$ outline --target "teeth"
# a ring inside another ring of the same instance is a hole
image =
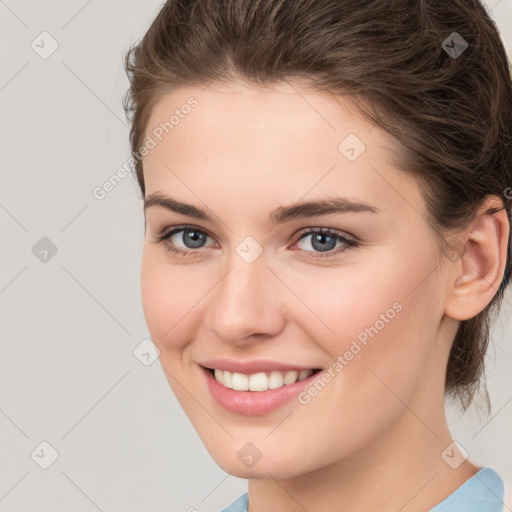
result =
[[[313,373],[313,370],[304,370],[300,371],[298,378],[299,381],[303,380],[308,377]]]
[[[231,388],[233,387],[232,380],[232,376],[234,375],[230,372],[224,372],[226,371],[222,372],[224,377],[222,382],[226,387]]]
[[[276,371],[272,371],[268,379],[268,387],[269,389],[273,389],[281,387],[284,385],[284,381],[283,374],[280,372]]]
[[[215,369],[214,372],[215,379],[225,387],[240,391],[265,391],[269,389],[274,389],[303,380],[313,374],[313,370],[291,371],[284,371],[260,372],[249,375],[224,370]]]
[[[217,381],[221,383],[221,384],[225,384],[224,375],[224,371],[217,369],[214,370],[214,375]]]
[[[290,385],[297,381],[298,373],[297,371],[287,371],[284,377],[284,384],[286,385]]]
[[[232,385],[234,390],[245,391],[249,390],[249,380],[247,376],[247,375],[237,373],[233,373],[232,376]]]
[[[248,389],[252,391],[264,391],[268,389],[268,376],[263,372],[250,375],[248,379]],[[244,376],[246,379],[248,378]]]

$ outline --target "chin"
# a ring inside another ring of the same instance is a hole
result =
[[[273,463],[268,461],[264,462],[262,458],[252,467],[246,467],[237,459],[215,459],[216,464],[226,472],[236,477],[246,479],[267,479],[272,478],[280,480],[293,479],[304,472],[295,468],[289,467],[287,462],[283,460]]]
[[[237,440],[232,440],[232,444],[226,443],[219,445],[211,446],[205,445],[209,453],[217,465],[226,472],[231,474],[239,478],[250,479],[269,479],[269,477],[279,479],[287,479],[296,477],[301,474],[314,470],[314,468],[306,468],[304,457],[300,450],[290,450],[291,453],[282,452],[276,447],[269,447],[258,453],[253,449],[247,446],[245,441]],[[253,457],[261,457],[245,461],[243,460],[252,452]],[[268,450],[267,454],[264,453]]]

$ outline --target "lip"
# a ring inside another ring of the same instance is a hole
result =
[[[198,363],[202,366],[211,369],[227,370],[233,372],[246,374],[248,375],[260,372],[280,371],[286,371],[293,370],[298,371],[312,369],[319,369],[319,367],[293,365],[286,363],[282,363],[277,361],[267,360],[240,361],[229,359],[213,359]]]
[[[222,407],[230,412],[247,416],[261,416],[269,413],[279,408],[292,400],[303,391],[312,384],[313,380],[319,376],[321,372],[317,372],[302,380],[290,385],[286,385],[276,389],[270,389],[266,391],[238,391],[225,387],[216,380],[210,369],[200,366],[200,369],[204,376],[208,390],[215,401]]]

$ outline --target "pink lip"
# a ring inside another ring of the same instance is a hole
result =
[[[225,409],[231,412],[248,416],[257,416],[264,415],[280,407],[293,399],[313,383],[311,382],[322,373],[320,372],[315,373],[307,378],[290,385],[286,385],[276,389],[270,389],[266,391],[238,391],[225,387],[217,381],[210,370],[203,367],[200,368],[205,377],[207,386],[214,400]]]
[[[233,372],[246,374],[248,375],[260,372],[281,371],[289,371],[293,370],[298,371],[318,368],[318,367],[294,365],[268,360],[240,361],[225,359],[212,359],[199,363],[201,366],[213,369],[227,370]]]

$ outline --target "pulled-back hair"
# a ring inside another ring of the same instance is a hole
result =
[[[426,199],[429,227],[443,240],[444,233],[466,227],[488,194],[502,198],[510,222],[512,171],[512,90],[511,67],[497,28],[482,4],[475,0],[233,0],[167,0],[140,42],[129,49],[125,57],[125,67],[131,84],[122,104],[132,125],[130,135],[132,155],[139,154],[152,110],[163,96],[182,86],[203,85],[213,81],[241,80],[257,86],[284,80],[301,80],[314,90],[339,94],[353,101],[365,118],[385,130],[396,144],[396,167],[416,177]],[[453,343],[446,371],[446,395],[459,399],[464,409],[471,403],[484,375],[484,356],[489,342],[491,317],[498,313],[511,272],[510,235],[503,281],[491,301],[476,317],[461,321]],[[145,193],[142,159],[137,159],[134,169],[143,197]],[[459,54],[450,53],[462,39],[468,44]],[[442,253],[449,254],[441,243]]]

